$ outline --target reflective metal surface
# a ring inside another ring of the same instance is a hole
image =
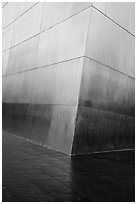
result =
[[[72,60],[67,62],[61,63],[46,67],[43,68],[30,73],[32,78],[32,83],[31,100],[35,103],[55,104],[59,104],[61,105],[65,104],[72,105],[77,105],[79,90],[80,84],[81,74],[83,63],[83,59],[75,59],[77,60]],[[39,84],[39,86],[36,85]]]
[[[123,27],[129,31],[133,34],[135,34],[135,3],[133,2],[93,2],[93,6],[94,6],[103,12],[103,13],[111,18]]]
[[[48,28],[57,24],[65,20],[71,16],[74,15],[84,9],[88,8],[91,4],[90,2],[57,2],[48,2],[46,3],[45,3],[43,12],[42,23],[41,30],[43,30],[48,29]]]
[[[4,27],[9,25],[7,24],[13,23],[14,25],[13,21],[17,21],[15,20],[17,19],[22,15],[24,15],[26,11],[36,4],[36,2],[15,2],[17,3],[11,2],[4,2],[3,5],[4,6],[2,14],[2,26],[4,29]]]
[[[83,63],[83,58],[79,59],[73,60],[66,62],[57,64],[45,67],[31,71],[20,73],[6,77],[8,79],[6,84],[5,91],[5,95],[4,102],[26,103],[47,104],[62,104],[75,105],[77,104],[80,84],[81,75]]]
[[[78,57],[83,56],[85,47],[86,39],[86,32],[87,34],[89,15],[90,9],[88,9],[73,17],[53,28],[52,28],[45,32],[40,35],[39,42],[37,58],[36,65],[37,67],[62,61]]]
[[[5,75],[6,74],[9,61],[10,50],[5,51],[7,52],[2,53],[2,75]]]
[[[118,70],[125,73],[130,76],[135,76],[135,70],[134,66],[135,64],[135,39],[132,35],[128,33],[113,22],[102,14],[96,10],[92,8],[89,30],[87,44],[86,52],[85,55],[93,59],[102,63]]]
[[[134,146],[134,95],[135,83],[134,79],[135,75],[134,65],[135,61],[135,39],[133,34],[134,20],[134,3],[123,3],[77,3],[36,3],[9,3],[3,7],[3,46],[3,50],[10,49],[3,52],[3,112],[4,118],[8,124],[8,119],[10,119],[16,133],[38,144],[45,145],[56,150],[71,154],[71,149],[73,144],[73,154],[82,153],[86,153],[111,149],[129,148]],[[96,6],[101,12],[92,7]]]
[[[93,61],[86,58],[84,61],[80,92],[79,99],[79,107],[78,107],[76,124],[75,133],[73,144],[72,154],[79,154],[84,153],[97,152],[109,150],[127,149],[134,148],[135,122],[134,116],[135,114],[135,80],[127,76]]]
[[[28,70],[35,67],[36,54],[37,54],[38,41],[39,37],[37,36],[25,42],[20,44],[21,45],[16,46],[11,49],[10,50],[10,54],[9,61],[6,74],[17,73],[23,71]]]
[[[82,75],[81,86],[79,97],[79,105],[80,105],[93,108],[98,109],[114,112],[129,115],[134,116],[135,106],[135,81],[134,79],[127,76],[107,67],[93,61],[86,58],[85,57]]]
[[[9,2],[2,2],[2,7],[3,7]]]
[[[10,131],[13,131],[15,135],[16,134],[23,137],[28,138],[28,140],[32,142],[40,145],[49,147],[50,148],[67,154],[71,154],[71,149],[73,138],[75,125],[76,111],[76,106],[61,105],[43,104],[35,104],[19,103],[11,102],[13,103],[8,102],[10,103],[3,103],[3,120],[5,127],[10,125]]]
[[[14,19],[15,12],[16,8],[16,4],[11,2],[8,2],[8,4],[4,6],[2,14],[2,26],[3,28],[13,21]],[[11,11],[13,12],[10,12]]]
[[[25,13],[26,9],[26,3],[24,2],[17,2],[16,4],[14,16],[14,20],[18,18],[20,16]]]
[[[45,145],[56,150],[70,154],[71,152],[71,147],[74,133],[76,113],[77,108],[78,96],[80,84],[81,73],[83,64],[83,58],[79,59],[66,62],[53,65],[39,69],[22,73],[15,75],[11,75],[7,77],[6,83],[3,84],[4,92],[3,101],[5,102],[3,106],[3,110],[5,110],[5,115],[10,115],[8,116],[16,119],[13,121],[16,130],[18,134],[23,136],[29,138],[29,140],[38,144]],[[23,120],[20,118],[24,118]]]
[[[77,121],[76,120],[75,134],[73,142],[72,154],[76,155],[79,154],[87,154],[85,153],[108,151],[117,150],[134,149],[135,147],[135,121],[134,117],[133,117],[126,115],[108,111],[103,111],[101,110],[83,106],[79,106],[78,108]]]
[[[51,124],[46,143],[46,145],[52,148],[52,149],[60,151],[66,153],[70,155],[71,154],[71,150],[74,133],[75,123],[76,113],[77,107],[75,106],[68,106],[60,105],[58,106],[53,106],[53,112]]]
[[[43,3],[39,3],[41,4],[38,4],[31,9],[24,15],[22,17],[15,21],[14,26],[14,35],[12,45],[13,46],[29,38],[38,33],[39,33],[40,29],[41,19],[42,13]]]
[[[37,3],[35,2],[25,2],[26,10],[26,11],[32,7]]]
[[[3,30],[2,33],[2,49],[3,51],[11,47],[13,38],[13,34],[14,30],[13,24],[10,25]]]

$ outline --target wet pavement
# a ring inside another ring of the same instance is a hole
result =
[[[3,156],[2,187],[2,202],[46,202],[51,201],[55,202],[62,201],[74,201],[114,202],[120,201],[127,202],[135,201],[135,196],[134,155],[134,151],[129,151],[105,153],[70,157],[64,154],[56,152],[40,146],[31,143],[22,138],[4,131],[3,132],[3,145],[2,149],[3,151],[2,158]]]

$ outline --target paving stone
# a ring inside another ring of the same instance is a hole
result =
[[[3,131],[3,152],[2,156],[3,160],[2,177],[3,188],[2,189],[2,201],[5,202],[65,202],[115,202],[134,202],[135,198],[135,155],[134,151],[113,152],[78,156],[71,157],[67,155],[44,148],[31,143],[22,138],[7,132]]]

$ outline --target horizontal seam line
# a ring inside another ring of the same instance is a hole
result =
[[[35,6],[40,2],[38,2],[33,5],[23,13],[11,22],[1,29],[3,30],[13,23],[21,17]]]
[[[8,3],[7,1],[6,3],[3,7],[2,5],[2,8],[6,6]]]
[[[91,5],[87,7],[71,16],[56,24],[50,27],[49,28],[37,33],[38,34],[36,34],[25,40],[9,48],[2,51],[3,52],[4,52],[13,48],[31,39],[37,36],[38,35],[39,35],[44,32],[45,32],[54,27],[62,23],[76,15],[91,7],[95,9],[101,13],[117,25],[130,34],[135,37],[135,35],[134,35],[129,31],[127,30],[123,27],[108,16],[105,14],[100,10],[95,7],[96,6]],[[30,8],[24,13],[20,16],[22,16],[24,14],[33,7],[37,4],[40,2],[38,2]],[[11,23],[4,27],[3,29],[12,23],[11,21]],[[19,15],[18,19],[20,17]]]
[[[126,116],[125,115],[129,117],[136,118],[133,116],[128,114],[120,113],[112,111],[107,110],[103,109],[105,110],[102,109],[89,107],[81,104],[79,104],[78,107],[88,108],[93,110],[103,112],[107,112],[111,114],[112,113],[117,114],[122,116]]]
[[[13,46],[2,51],[2,53],[3,53],[21,44],[22,44],[27,41],[41,34],[42,33],[43,33],[49,30],[62,23],[66,21],[76,15],[77,15],[82,12],[91,7],[97,10],[104,15],[109,19],[112,21],[124,30],[126,31],[135,37],[134,35],[124,28],[117,23],[118,22],[113,21],[113,19],[112,19],[106,15],[98,9],[92,5],[89,6],[78,12],[67,18],[62,21],[61,21],[58,23],[46,29],[41,31],[30,37],[26,39],[21,42],[20,42]],[[37,3],[34,5],[33,5],[34,7]]]
[[[60,104],[54,103],[50,104],[52,103],[49,103],[45,104],[47,103],[42,104],[28,103],[21,103],[17,102],[19,103],[15,102],[17,103],[7,102],[1,102],[4,104],[9,104],[22,105],[27,105],[25,104],[32,105],[49,105],[47,106],[51,105],[64,106],[78,106],[74,104]],[[18,98],[16,98],[11,98],[11,100],[14,100]]]
[[[1,76],[4,77],[6,76],[18,74],[30,71],[43,68],[46,67],[51,66],[62,63],[69,61],[70,61],[82,58],[85,56],[80,56],[78,57],[77,57],[69,59],[54,63],[40,66],[41,67],[37,67],[30,69],[26,70],[14,73],[8,74]]]
[[[133,34],[125,28],[111,18],[107,15],[97,8],[95,6],[91,5],[91,7],[92,7],[98,11],[110,20],[124,30],[128,33],[132,35],[134,37],[136,36]]]
[[[6,52],[6,51],[10,50],[15,47],[17,47],[17,46],[22,44],[25,43],[25,42],[30,40],[34,38],[40,34],[41,33],[38,33],[28,38],[17,44],[9,48],[2,51],[2,53]]]
[[[80,11],[65,19],[52,26],[51,26],[48,28],[39,32],[32,36],[27,39],[26,39],[21,42],[20,42],[13,46],[2,51],[3,52],[5,52],[23,43],[41,34],[42,33],[43,33],[55,27],[60,24],[61,24],[69,19],[70,19],[75,16],[79,14],[87,9],[88,9],[92,6],[91,5],[87,7]]]
[[[99,64],[101,64],[101,65],[113,70],[127,76],[128,77],[129,77],[133,79],[135,79],[135,77],[129,75],[116,69],[105,64],[103,64],[103,63],[89,57],[85,56],[84,57]]]
[[[120,27],[124,30],[130,34],[135,37],[136,36],[122,26],[107,15],[99,9],[94,6],[91,4],[90,6],[80,11],[80,12],[90,7],[94,8],[95,9],[101,13],[109,19]],[[40,2],[38,2],[35,4],[22,14],[13,21],[11,22],[2,29],[2,30],[6,28],[8,26],[14,22],[23,15],[37,4]],[[2,7],[2,8],[8,4],[8,2]]]
[[[93,59],[86,56],[80,56],[78,57],[77,57],[61,61],[60,62],[56,62],[51,64],[44,65],[37,67],[36,67],[29,69],[18,72],[7,74],[6,74],[1,77],[4,77],[18,74],[26,72],[31,71],[38,69],[40,69],[46,67],[51,66],[62,63],[69,61],[76,60],[77,59],[84,58],[84,57],[96,63],[101,64],[101,65],[110,69],[114,71],[119,72],[119,73],[124,75],[133,79],[135,79],[135,77],[133,77],[122,72],[121,72],[118,70],[102,63],[98,61]]]
[[[123,151],[132,151],[130,150],[135,151],[135,148],[126,148],[124,149],[120,149],[112,150],[108,150],[104,151],[106,150],[102,151],[94,151],[96,152],[92,151],[94,152],[79,153],[78,154],[72,153],[71,156],[75,156],[82,155],[84,156],[85,154],[85,156],[90,154],[91,155],[99,154],[104,153],[118,152]]]
[[[39,104],[41,103],[35,104],[37,103],[33,103],[29,102],[31,103],[15,102],[16,103],[8,102],[4,102],[3,100],[2,104],[4,105],[5,104],[12,104],[13,106],[15,105],[19,106],[17,105],[39,105],[43,106],[44,105],[49,105],[47,106],[51,105],[55,105],[62,106],[60,105],[65,106],[78,106],[79,109],[79,107],[88,108],[94,111],[104,112],[102,113],[106,112],[108,113],[117,115],[130,117],[134,119],[135,117],[131,115],[117,112],[106,110],[101,109],[97,108],[88,107],[84,105],[80,104],[76,105],[77,104],[67,104],[53,103],[47,103]],[[14,100],[18,98],[12,98],[9,100]],[[20,98],[20,100],[24,100],[22,99]]]

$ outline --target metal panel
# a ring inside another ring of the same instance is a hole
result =
[[[3,9],[3,13],[2,11],[3,18],[2,22],[3,26],[1,27],[4,27],[8,25],[8,24],[13,22],[15,20],[20,16],[25,13],[25,11],[29,9],[35,4],[37,3],[35,2],[13,2],[15,3],[8,2],[8,3]]]
[[[76,105],[77,103],[79,90],[81,75],[82,67],[83,63],[83,59],[75,59],[77,60],[73,60],[66,62],[57,64],[46,67],[30,72],[30,76],[32,84],[32,92],[31,90],[32,95],[31,96],[33,103],[57,104],[61,104]]]
[[[14,19],[16,8],[16,3],[11,2],[7,2],[9,3],[3,8],[2,17],[2,26],[3,28],[13,21]]]
[[[55,150],[69,154],[71,153],[71,149],[74,131],[76,114],[76,107],[74,106],[52,105],[38,104],[16,103],[3,103],[3,123],[7,130],[13,133],[26,138],[30,141],[36,144],[42,145],[43,146],[47,146]]]
[[[4,99],[5,102],[27,103],[46,104],[59,104],[76,105],[78,100],[78,96],[80,84],[81,74],[83,62],[83,59],[76,59],[78,60],[74,60],[66,62],[53,65],[39,69],[9,76],[8,77],[8,81],[6,85],[6,95]]]
[[[135,2],[94,2],[93,5],[100,10],[105,14],[111,18],[123,27],[132,33],[135,34]]]
[[[21,71],[30,69],[34,67],[35,67],[35,60],[37,51],[38,43],[38,36],[35,37],[29,40],[24,42],[17,46],[12,48],[10,51],[10,55],[9,62],[6,74],[21,72]]]
[[[38,4],[27,12],[22,17],[15,21],[14,34],[13,42],[12,45],[15,45],[33,36],[38,33],[39,33],[40,29],[41,17],[42,13],[43,3],[39,4]]]
[[[132,4],[130,4],[129,13],[129,21],[127,29],[132,33],[135,35],[135,2],[132,2]]]
[[[135,113],[135,81],[133,78],[129,77],[101,64],[85,58],[84,61],[80,92],[79,97],[79,105],[77,111],[77,116],[75,130],[75,134],[73,143],[72,154],[76,154],[106,151],[110,150],[114,150],[127,149],[134,148],[135,125],[135,121],[134,117]]]
[[[93,61],[88,59],[85,59],[82,76],[81,86],[79,100],[79,104],[83,106],[114,112],[130,115],[134,116],[135,112],[135,80],[125,75],[111,69]]]
[[[105,151],[118,150],[129,149],[134,148],[135,138],[135,118],[117,113],[93,109],[90,107],[81,107],[81,105],[78,109],[76,124],[75,130],[75,134],[73,143],[72,154],[78,154],[85,153],[83,154],[94,152],[100,152]]]
[[[5,75],[7,71],[8,64],[9,60],[9,56],[10,50],[5,51],[7,52],[2,53],[2,75]]]
[[[2,102],[4,102],[4,100],[6,97],[6,89],[5,89],[7,78],[6,77],[2,77]]]
[[[10,102],[14,103],[15,102],[16,104],[16,101],[20,101],[24,102],[23,101],[22,99],[26,98],[25,95],[25,89],[23,93],[23,86],[24,74],[20,74],[16,75],[12,75],[7,77],[3,77],[7,79],[6,80],[4,86],[4,91],[5,93],[3,97],[3,102]],[[28,88],[27,91],[28,92],[29,92]],[[27,84],[26,87],[27,89]]]
[[[118,70],[127,74],[134,77],[135,75],[135,48],[134,50],[135,44],[135,38],[130,34],[125,31],[110,20],[102,14],[94,9],[92,9],[92,13],[91,17],[89,30],[88,37],[86,52],[86,56]]]
[[[87,28],[88,27],[89,13],[90,9],[88,9],[73,17],[53,28],[45,32],[40,35],[38,51],[37,60],[36,66],[41,66],[66,60],[81,56],[83,56],[85,47]]]
[[[92,4],[89,2],[57,2],[47,2],[49,3],[45,3],[43,12],[42,25],[41,30],[44,30],[52,26],[53,26],[62,21],[79,12],[86,8],[87,8]]]
[[[3,7],[9,2],[2,2],[2,7]]]
[[[32,6],[36,4],[36,2],[27,2],[25,3],[26,7],[26,10],[30,9]]]
[[[10,25],[3,30],[2,33],[2,50],[5,50],[11,47],[13,35],[13,24]]]
[[[16,3],[15,11],[14,20],[18,18],[20,16],[25,13],[26,9],[26,3],[24,2],[16,2],[15,5]],[[12,12],[11,10],[10,12]]]
[[[63,152],[69,154],[71,154],[71,148],[73,139],[75,124],[76,114],[76,110],[77,110],[76,106],[66,106],[61,105],[57,106],[54,106],[51,124],[50,129],[48,135],[48,137],[46,142],[47,146],[55,150]]]

